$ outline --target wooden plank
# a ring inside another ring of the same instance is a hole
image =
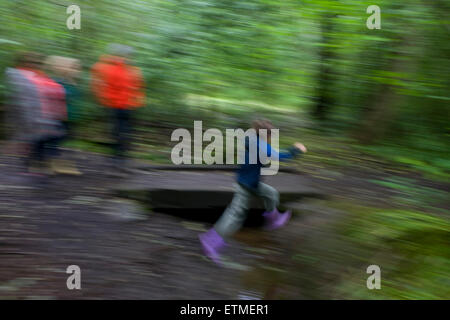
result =
[[[186,171],[168,170],[158,170],[154,171],[144,172],[121,184],[112,187],[119,196],[130,198],[146,202],[153,207],[170,208],[202,208],[225,207],[231,200],[234,192],[235,180],[235,174],[230,172],[212,171],[200,171],[190,170]],[[263,177],[263,181],[274,187],[279,191],[282,202],[290,202],[297,201],[305,197],[323,197],[324,195],[319,191],[311,186],[309,181],[306,176],[287,173],[278,173],[277,175]],[[254,201],[251,206],[253,208],[261,208],[261,201]]]

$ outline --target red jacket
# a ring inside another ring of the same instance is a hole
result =
[[[95,95],[100,103],[108,107],[122,109],[132,109],[144,105],[145,94],[143,90],[143,80],[139,68],[127,65],[122,58],[111,56],[103,56],[93,67],[91,71],[92,75],[92,80],[91,87]]]
[[[65,97],[65,91],[63,87],[59,84],[50,78],[44,73],[36,70],[35,70],[30,70],[34,72],[24,74],[36,87],[38,91],[40,102],[40,115],[43,119],[52,120],[62,121],[67,119],[67,111]]]

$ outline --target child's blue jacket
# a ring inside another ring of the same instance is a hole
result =
[[[256,142],[257,144],[257,148],[256,163],[250,163],[250,140],[247,136],[245,146],[245,163],[240,166],[237,172],[237,182],[244,187],[251,190],[256,190],[260,181],[261,169],[264,165],[262,163],[260,157],[260,153],[259,151],[261,147],[263,153],[266,147],[267,153],[267,157],[271,157],[271,161],[284,161],[292,158],[302,153],[298,148],[292,147],[283,152],[279,152],[271,147],[269,143],[262,139],[257,138]]]

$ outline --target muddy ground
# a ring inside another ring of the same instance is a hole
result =
[[[112,187],[124,182],[124,178],[114,177],[108,174],[108,162],[104,156],[86,153],[78,153],[78,162],[84,174],[80,177],[54,176],[45,184],[37,184],[18,174],[14,159],[2,157],[0,167],[0,299],[229,299],[278,299],[333,298],[330,288],[337,279],[334,273],[327,273],[325,267],[345,270],[348,266],[317,258],[317,269],[305,266],[299,256],[314,257],[315,248],[332,243],[337,244],[335,236],[327,234],[325,226],[339,219],[344,212],[326,207],[326,201],[306,200],[296,204],[296,211],[289,225],[283,229],[268,233],[261,230],[257,223],[251,223],[236,235],[227,248],[225,265],[221,268],[208,261],[202,254],[197,237],[198,233],[211,227],[219,213],[213,212],[207,216],[190,216],[186,212],[176,214],[154,212],[142,204],[116,197]],[[376,171],[352,168],[340,173],[324,168],[309,168],[307,175],[313,186],[331,198],[379,205],[391,205],[393,190],[368,182],[373,178],[391,175],[394,169],[379,167]],[[81,290],[68,290],[66,284],[67,277],[66,268],[70,265],[78,265],[81,269]],[[199,173],[188,183],[201,184],[205,176]],[[445,189],[446,185],[436,185],[437,189]]]

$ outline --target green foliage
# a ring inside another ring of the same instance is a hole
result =
[[[360,279],[345,279],[341,282],[339,292],[347,298],[358,299],[447,299],[450,295],[448,284],[448,270],[450,270],[450,255],[448,249],[448,243],[450,239],[450,223],[447,217],[434,216],[426,213],[404,210],[395,210],[364,208],[358,208],[339,224],[339,229],[342,236],[354,246],[360,248],[364,254],[360,255],[358,259],[365,262],[369,261],[380,266],[382,271],[382,290],[367,290]]]
[[[434,188],[431,188],[419,185],[418,183],[410,179],[402,179],[397,177],[393,177],[386,180],[372,180],[370,181],[379,185],[391,188],[397,191],[398,195],[393,198],[398,203],[404,203],[422,206],[432,206],[440,203],[444,203],[448,198],[449,195],[448,192],[438,190]]]
[[[417,0],[398,1],[376,0],[381,10],[381,30],[368,30],[366,8],[374,2],[355,0],[146,0],[142,1],[118,0],[75,1],[81,8],[81,30],[68,30],[66,9],[73,1],[16,0],[0,2],[0,118],[4,107],[6,88],[3,78],[5,69],[12,65],[19,50],[35,50],[47,55],[61,55],[81,59],[83,70],[79,84],[82,94],[79,104],[81,112],[76,128],[79,139],[66,142],[69,147],[108,154],[108,118],[89,92],[90,69],[110,43],[122,43],[135,47],[134,63],[142,69],[146,84],[147,107],[136,111],[139,141],[132,155],[142,160],[162,162],[169,161],[169,131],[175,127],[191,127],[194,120],[204,120],[204,127],[247,127],[252,118],[262,116],[272,119],[281,129],[281,145],[296,142],[300,127],[308,140],[312,135],[310,152],[304,163],[316,168],[368,167],[367,154],[423,173],[425,177],[448,182],[450,168],[449,109],[450,91],[448,2]],[[448,214],[441,206],[447,199],[449,193],[420,185],[413,179],[391,178],[371,181],[396,193],[392,200],[398,206],[411,206],[408,210],[383,210],[363,207],[352,211],[338,228],[347,244],[361,249],[361,255],[354,256],[365,262],[373,256],[383,269],[383,289],[375,294],[376,298],[424,299],[449,298],[449,217],[434,216],[413,209]],[[360,273],[357,280],[343,276],[340,289],[344,297],[373,298],[361,283]],[[325,121],[312,123],[306,114],[323,100],[327,100]],[[293,260],[318,262],[316,252],[312,255],[296,255]],[[336,172],[333,177],[342,177],[344,173]]]
[[[138,2],[105,0],[93,1],[79,0],[82,13],[82,30],[68,30],[65,24],[67,17],[65,10],[70,3],[65,1],[1,2],[0,13],[4,18],[0,29],[3,35],[0,44],[0,70],[9,65],[15,51],[25,49],[81,58],[86,72],[110,42],[122,42],[136,47],[136,64],[142,68],[147,82],[148,105],[169,117],[170,113],[187,115],[186,96],[192,94],[228,99],[262,101],[270,105],[300,108],[308,108],[314,105],[321,64],[328,64],[331,74],[328,91],[333,93],[336,108],[330,111],[335,123],[357,124],[365,117],[388,85],[396,94],[385,103],[396,111],[391,115],[385,114],[381,121],[394,128],[395,136],[425,127],[424,134],[442,135],[447,130],[443,114],[447,114],[449,77],[446,70],[449,45],[446,39],[448,24],[443,13],[447,7],[442,3],[428,5],[422,1],[411,0],[400,4],[385,0],[378,1],[382,15],[382,30],[368,30],[366,25],[368,1],[345,0],[335,1],[314,0],[301,1],[272,1],[250,0],[240,1],[152,0]],[[320,60],[319,54],[324,46],[333,58],[326,61]],[[331,26],[323,30],[322,25]]]

